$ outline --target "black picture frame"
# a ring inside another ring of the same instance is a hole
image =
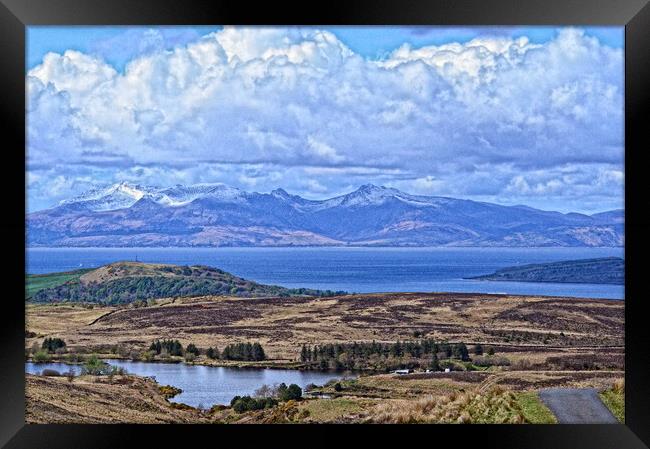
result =
[[[645,155],[650,147],[647,119],[650,115],[650,7],[647,0],[527,0],[417,0],[356,0],[293,4],[272,2],[148,0],[0,0],[1,113],[4,169],[1,183],[5,211],[0,222],[3,239],[3,287],[0,335],[0,444],[8,448],[113,448],[146,445],[150,447],[180,446],[200,437],[217,445],[232,437],[249,445],[290,445],[351,443],[353,434],[391,445],[443,444],[509,448],[642,448],[650,443],[650,383],[647,378],[650,367],[650,330],[642,306],[650,295],[644,265],[648,252],[650,221],[645,217],[650,201],[645,194]],[[24,425],[24,344],[25,310],[22,302],[25,244],[25,27],[32,25],[120,25],[214,24],[317,25],[352,24],[365,25],[625,25],[625,164],[626,354],[626,424],[622,425],[430,426],[337,426],[332,430],[316,426],[227,426],[47,425]],[[366,440],[359,444],[375,444]]]

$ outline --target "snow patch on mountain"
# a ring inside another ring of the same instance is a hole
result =
[[[198,199],[207,198],[223,202],[240,202],[246,199],[246,193],[238,189],[220,183],[210,184],[197,184],[188,186],[178,185],[173,187],[160,190],[157,196],[156,201],[161,204],[174,207],[186,205]]]
[[[74,205],[90,211],[100,212],[128,208],[144,198],[152,201],[163,206],[174,207],[182,206],[202,198],[207,198],[222,202],[239,202],[244,201],[247,193],[220,183],[210,184],[197,184],[188,186],[178,185],[167,188],[162,188],[122,182],[107,187],[97,188],[71,199],[61,201],[58,206],[67,206]]]
[[[82,206],[86,209],[93,211],[106,211],[126,208],[130,207],[145,196],[150,195],[151,188],[124,182],[107,187],[94,189],[74,198],[61,201],[58,206],[64,206],[75,205]]]

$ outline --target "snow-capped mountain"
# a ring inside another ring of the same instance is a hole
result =
[[[200,198],[210,198],[217,201],[228,202],[240,202],[245,198],[246,192],[221,184],[198,184],[189,186],[177,185],[173,187],[156,191],[154,198],[155,201],[161,204],[171,206],[180,206],[188,204]]]
[[[138,185],[130,184],[126,182],[120,183],[105,187],[91,190],[77,197],[70,199],[61,201],[58,206],[73,206],[86,209],[92,211],[106,211],[130,207],[143,197],[150,194],[152,189]]]
[[[610,211],[590,216],[582,214],[544,211],[525,206],[507,206],[450,198],[413,195],[395,189],[367,184],[345,195],[319,201],[306,199],[279,189],[266,193],[247,192],[221,184],[203,184],[163,188],[122,183],[93,190],[50,209],[27,215],[27,236],[29,245],[67,246],[275,246],[290,245],[481,246],[622,246],[624,241],[624,217],[622,211]]]
[[[187,186],[179,185],[167,188],[162,188],[122,182],[110,186],[91,190],[77,197],[59,202],[59,206],[66,206],[98,212],[128,208],[144,198],[159,204],[172,207],[182,206],[200,198],[210,198],[220,201],[230,201],[234,202],[241,201],[247,193],[220,183],[210,184],[199,184]]]

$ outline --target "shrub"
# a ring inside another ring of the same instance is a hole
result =
[[[99,359],[96,354],[92,354],[85,362],[82,367],[82,374],[99,376],[100,375],[104,375],[112,373],[114,368],[107,363]]]
[[[183,392],[182,391],[181,389],[173,386],[167,385],[163,385],[165,386],[160,386],[159,389],[160,393],[167,399],[171,398]]]
[[[217,348],[209,347],[207,351],[206,352],[206,356],[211,359],[215,359],[219,358],[219,352]]]
[[[191,343],[187,345],[185,352],[188,353],[192,354],[195,356],[199,356],[200,354],[200,350],[192,343]]]
[[[36,363],[44,363],[50,361],[51,358],[48,352],[42,350],[37,352],[33,355],[33,361]]]
[[[295,384],[290,384],[288,387],[282,382],[278,388],[278,397],[280,401],[298,400],[302,398],[302,390],[299,386]]]
[[[483,355],[483,348],[481,344],[476,344],[474,347],[474,354],[479,356],[482,355]]]
[[[624,394],[625,388],[625,383],[624,379],[618,379],[613,383],[612,390],[616,393]]]
[[[334,386],[334,390],[337,392],[339,392],[343,390],[342,386],[341,385],[338,381]]]
[[[113,366],[111,366],[110,369],[110,374],[113,375],[120,375],[122,376],[127,374],[127,370],[121,367]]]
[[[61,375],[59,371],[52,369],[44,369],[41,374],[43,376],[54,377],[58,377]]]
[[[65,356],[65,360],[71,363],[78,363],[83,361],[84,359],[82,355],[74,353],[69,353]]]
[[[240,413],[252,410],[259,410],[264,409],[271,408],[277,405],[278,401],[273,398],[253,398],[249,396],[235,396],[231,401],[231,406],[235,412]]]

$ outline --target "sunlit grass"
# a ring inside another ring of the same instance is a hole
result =
[[[26,298],[30,298],[39,291],[61,285],[69,281],[78,279],[85,273],[92,270],[88,269],[83,269],[74,271],[58,273],[33,275],[26,275],[25,279],[26,285]]]
[[[625,394],[624,381],[616,381],[612,388],[599,393],[600,397],[603,402],[621,423],[625,423]]]
[[[360,402],[358,401],[345,398],[335,398],[331,399],[319,399],[306,401],[301,407],[309,412],[309,418],[318,422],[324,422],[333,421],[339,418],[352,414],[362,412],[364,408]]]
[[[517,401],[521,408],[524,416],[529,423],[536,424],[552,424],[557,423],[557,419],[549,409],[541,401],[537,392],[528,392],[524,393],[517,394]]]

